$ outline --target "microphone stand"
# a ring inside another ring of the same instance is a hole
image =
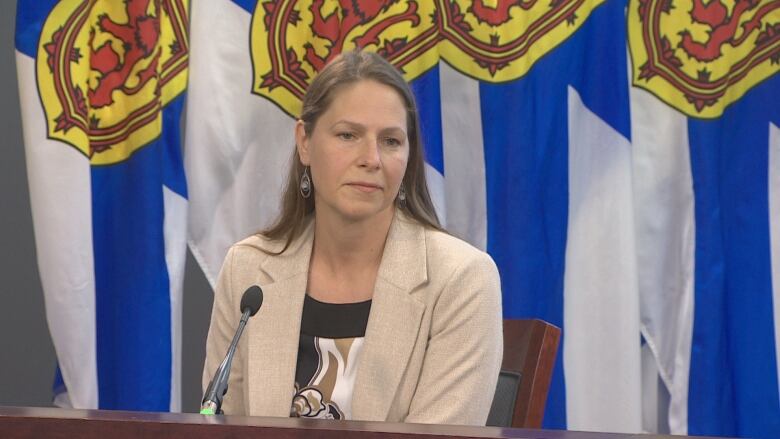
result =
[[[233,357],[239,341],[252,310],[248,307],[245,307],[236,332],[233,338],[227,353],[208,386],[202,402],[200,413],[206,415],[222,414],[221,407],[223,397],[227,391],[228,383]]]

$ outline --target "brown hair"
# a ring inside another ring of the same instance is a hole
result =
[[[445,231],[440,224],[430,197],[425,176],[423,148],[420,132],[416,105],[412,91],[398,70],[376,53],[364,51],[353,51],[343,53],[331,61],[315,78],[309,86],[303,99],[300,119],[304,124],[304,130],[307,136],[311,136],[315,125],[320,117],[329,107],[336,93],[345,86],[364,80],[372,80],[392,88],[402,97],[406,108],[408,137],[410,152],[406,170],[402,183],[406,193],[406,200],[401,209],[408,215],[423,225],[438,230]],[[283,253],[302,232],[307,218],[314,210],[314,197],[303,198],[299,192],[299,184],[305,168],[294,148],[287,180],[281,203],[281,212],[274,225],[258,233],[268,238],[275,240],[286,240],[285,247],[278,253]]]

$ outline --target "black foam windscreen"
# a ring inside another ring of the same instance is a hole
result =
[[[263,293],[261,288],[257,285],[253,285],[246,290],[243,295],[241,301],[240,306],[240,310],[242,313],[248,308],[250,311],[250,316],[254,316],[260,308],[262,304],[263,300]]]

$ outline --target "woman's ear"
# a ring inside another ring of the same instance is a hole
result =
[[[309,166],[310,162],[309,139],[306,135],[305,129],[303,120],[298,119],[295,126],[295,131],[296,147],[299,157],[299,159],[304,166]]]

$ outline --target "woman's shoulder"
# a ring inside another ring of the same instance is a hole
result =
[[[495,265],[492,259],[488,254],[462,239],[446,231],[437,229],[426,225],[406,214],[401,213],[396,217],[401,229],[406,231],[398,234],[406,238],[419,239],[423,238],[426,255],[429,264],[433,263],[440,266],[463,265],[469,265],[469,263]]]
[[[291,267],[301,265],[304,256],[310,255],[310,247],[312,239],[311,227],[307,227],[300,235],[294,238],[289,242],[284,238],[272,238],[260,232],[247,237],[233,244],[228,250],[225,263],[242,266],[263,267],[268,264],[275,266],[286,266]]]
[[[285,246],[285,242],[269,238],[259,233],[247,237],[231,245],[227,251],[225,260],[225,264],[235,267],[252,267],[256,268],[263,265],[272,258],[279,257],[281,252]]]
[[[268,238],[260,233],[256,233],[245,238],[233,244],[229,249],[229,253],[250,254],[265,255],[275,253],[284,246],[284,242]]]
[[[261,254],[267,256],[275,256],[288,255],[294,252],[305,243],[312,239],[313,231],[313,218],[308,218],[303,224],[302,228],[290,241],[285,237],[270,237],[261,230],[235,243],[230,247],[229,252],[256,254]]]
[[[463,282],[467,277],[469,282],[499,284],[499,273],[495,263],[490,255],[462,239],[442,231],[426,228],[425,235],[428,271],[429,280],[436,282]]]
[[[494,263],[489,254],[467,242],[447,232],[426,228],[425,234],[426,238],[426,247],[430,257],[449,259],[456,262],[466,263],[471,262]]]
[[[430,296],[439,306],[446,302],[446,307],[465,308],[471,306],[487,307],[500,310],[501,294],[501,283],[498,268],[490,255],[460,238],[442,231],[426,228],[425,233],[425,240],[427,267],[428,290],[434,293]]]
[[[283,247],[285,243],[274,240],[259,234],[255,234],[233,244],[228,250],[222,268],[221,276],[225,276],[230,279],[230,284],[234,286],[233,293],[237,295],[241,293],[249,286],[258,283],[271,282],[273,277],[269,269],[280,264],[276,259],[286,257],[278,254]]]

